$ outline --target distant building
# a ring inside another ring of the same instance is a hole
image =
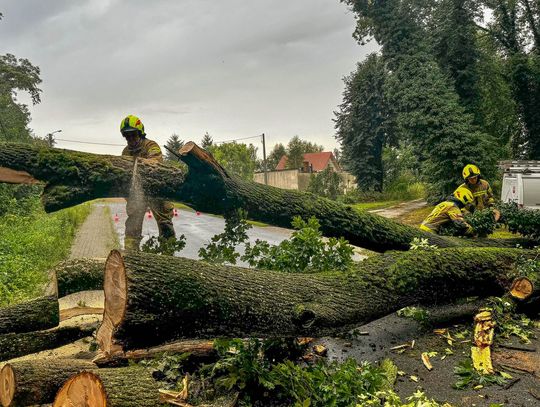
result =
[[[304,153],[302,167],[297,169],[286,169],[287,159],[286,155],[281,158],[274,171],[267,171],[268,185],[285,189],[300,190],[307,190],[312,174],[317,173],[329,168],[337,172],[342,176],[344,182],[345,192],[356,187],[356,181],[354,176],[344,171],[335,158],[332,152],[322,152],[318,153]],[[259,172],[254,174],[254,181],[263,184],[265,183],[264,172]]]
[[[317,153],[307,153],[303,155],[303,162],[302,166],[299,170],[303,172],[319,172],[325,170],[328,166],[337,172],[341,172],[342,170],[339,164],[335,158],[332,152],[321,152]],[[287,156],[283,155],[275,169],[277,171],[285,170],[287,162]]]

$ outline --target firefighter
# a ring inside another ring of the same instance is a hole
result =
[[[460,230],[463,235],[470,236],[474,236],[474,230],[464,219],[461,209],[473,202],[473,195],[469,189],[461,186],[460,185],[448,199],[438,204],[420,225],[420,229],[432,233],[438,233],[441,226],[449,222],[453,222]]]
[[[500,212],[494,208],[495,200],[492,190],[488,181],[482,178],[479,168],[473,164],[468,164],[463,169],[462,174],[465,182],[460,186],[467,188],[473,193],[474,200],[472,204],[466,206],[466,210],[473,213],[476,209],[481,210],[487,208],[492,208],[495,221],[498,221],[500,217]]]
[[[138,250],[142,239],[142,226],[146,209],[150,207],[158,224],[159,236],[165,238],[175,238],[175,233],[172,222],[173,214],[173,204],[163,200],[146,197],[142,193],[137,193],[136,188],[132,188],[126,207],[127,217],[125,228],[125,250]],[[154,141],[147,139],[143,124],[139,118],[133,115],[129,115],[123,119],[120,125],[120,129],[122,136],[127,140],[127,145],[122,152],[122,156],[128,156],[147,159],[162,162],[163,158],[161,150],[158,144]]]

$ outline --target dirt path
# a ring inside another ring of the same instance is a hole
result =
[[[407,213],[427,206],[427,202],[422,199],[416,199],[418,200],[407,201],[388,208],[373,210],[369,212],[385,217],[393,219],[395,218],[399,218]]]
[[[110,211],[107,204],[100,203],[96,203],[92,205],[92,210],[78,231],[73,244],[70,255],[70,259],[83,258],[106,258],[111,250],[116,247],[117,243],[116,233],[113,229],[113,222],[110,215]],[[86,307],[99,308],[103,308],[104,304],[104,296],[103,291],[86,291],[75,293],[59,299],[60,309],[64,310],[81,306]]]
[[[70,254],[70,259],[83,258],[102,258],[106,257],[110,251],[115,245],[115,240],[112,223],[107,206],[103,204],[93,204],[91,212],[77,233]]]

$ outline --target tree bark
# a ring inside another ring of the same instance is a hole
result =
[[[4,308],[0,308],[0,334],[13,333],[21,333],[42,330],[54,327],[59,324],[59,305],[56,295],[51,295],[24,302]]]
[[[57,360],[53,359],[40,359],[42,360],[21,361],[13,362],[5,365],[0,371],[0,406],[7,407],[39,405],[47,403],[52,403],[56,394],[64,382],[72,376],[82,371],[97,368],[94,364],[88,361],[81,360],[61,359]]]
[[[56,274],[51,271],[48,274],[48,282],[39,289],[39,297],[2,308],[0,308],[0,335],[8,333],[22,333],[46,329],[54,327],[59,324],[59,306],[58,302]]]
[[[331,335],[373,320],[409,305],[429,305],[442,303],[468,296],[500,295],[511,285],[516,260],[524,252],[517,250],[461,248],[430,251],[413,251],[400,254],[394,253],[373,257],[355,265],[350,273],[288,274],[277,272],[216,265],[188,259],[129,252],[124,259],[118,251],[112,251],[106,262],[104,290],[106,299],[104,319],[96,335],[102,351],[111,354],[122,351],[151,346],[180,338],[275,336],[318,336]]]
[[[345,237],[352,244],[380,252],[388,250],[407,250],[413,237],[423,238],[440,247],[498,245],[510,247],[516,243],[451,238],[439,236],[366,212],[360,212],[349,206],[309,193],[282,189],[242,180],[228,173],[206,152],[190,141],[180,151],[183,161],[190,167],[187,175],[182,169],[137,158],[136,176],[146,195],[182,202],[198,210],[215,214],[226,214],[240,207],[246,209],[251,219],[283,227],[290,227],[293,216],[308,218],[312,216],[319,218],[324,236]],[[0,182],[19,182],[22,177],[47,183],[42,197],[46,211],[54,211],[90,200],[105,197],[128,197],[134,170],[133,158],[100,155],[21,144],[0,143],[0,167],[18,171],[17,177],[0,174]]]
[[[55,348],[91,335],[95,330],[97,324],[93,323],[80,326],[67,326],[59,327],[49,330],[16,334],[12,333],[8,334],[0,335],[0,361],[8,360],[25,355]]]
[[[55,266],[52,271],[56,273],[58,285],[58,296],[63,297],[70,294],[82,291],[91,290],[103,290],[103,276],[105,259],[97,259],[83,258],[64,261]]]
[[[156,383],[144,368],[134,367],[111,369],[107,368],[96,370],[92,372],[83,372],[69,378],[58,392],[52,407],[155,407],[160,405],[158,387]]]

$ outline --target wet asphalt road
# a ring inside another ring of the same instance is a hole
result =
[[[180,252],[175,253],[175,255],[194,259],[198,259],[198,253],[199,249],[209,243],[211,238],[215,235],[223,232],[225,223],[222,217],[201,213],[197,215],[196,211],[181,209],[177,209],[177,215],[173,219],[173,223],[177,236],[184,234],[186,238],[186,247]],[[292,230],[270,226],[262,227],[254,226],[247,232],[251,242],[255,242],[256,239],[266,240],[271,244],[278,244],[285,239],[289,238],[292,232]],[[114,223],[115,230],[118,235],[119,241],[122,249],[124,240],[126,215],[125,203],[108,203]],[[158,231],[157,224],[154,218],[147,211],[143,224],[143,243],[151,237],[158,235]],[[243,244],[237,249],[243,253]],[[239,260],[238,265],[248,265]]]

